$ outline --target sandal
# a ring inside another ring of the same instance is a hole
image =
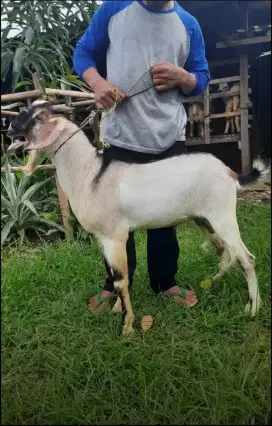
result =
[[[109,307],[109,301],[112,299],[113,295],[112,293],[107,294],[109,295],[103,296],[103,291],[97,295],[90,298],[88,304],[90,309],[95,312],[100,312]],[[96,301],[95,305],[97,306],[92,305],[92,301]]]
[[[186,300],[188,295],[188,291],[182,288],[181,287],[180,292],[175,291],[168,293],[163,293],[164,296],[170,297],[174,300],[178,302],[174,297],[177,297],[181,299],[184,299],[185,303],[182,303],[188,308],[195,306],[198,302],[197,298],[194,302],[193,302],[190,304],[186,304]],[[192,294],[194,294],[193,291]]]

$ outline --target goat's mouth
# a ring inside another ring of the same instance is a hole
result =
[[[16,141],[11,135],[12,141],[12,142],[9,146],[6,152],[13,153],[20,151],[27,151],[27,147],[28,145],[27,141],[20,141],[16,139]]]

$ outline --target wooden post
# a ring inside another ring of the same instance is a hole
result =
[[[59,202],[62,216],[63,225],[66,231],[66,237],[69,242],[73,241],[74,237],[73,228],[71,223],[67,217],[71,216],[71,211],[70,206],[68,200],[61,187],[58,178],[57,174],[56,172],[55,176],[58,195]]]
[[[210,111],[210,107],[209,90],[209,85],[204,93],[204,134],[204,138],[205,144],[210,144],[210,119],[209,115]]]
[[[248,119],[248,57],[246,53],[240,54],[240,107],[241,113],[240,118],[241,122],[240,126],[241,130],[241,151],[242,173],[248,173],[251,169],[250,149],[249,142]]]

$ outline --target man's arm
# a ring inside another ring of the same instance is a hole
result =
[[[111,107],[116,100],[115,86],[105,80],[98,71],[99,67],[106,75],[106,55],[109,44],[108,27],[110,19],[114,14],[118,12],[119,2],[109,1],[105,1],[98,9],[94,15],[92,20],[87,30],[77,44],[74,52],[73,61],[74,67],[77,73],[95,93],[96,104],[98,109],[105,109]],[[119,94],[118,101],[125,95],[119,90]]]
[[[180,87],[182,91],[185,95],[196,96],[201,94],[206,90],[210,77],[207,61],[205,55],[205,48],[202,33],[198,23],[191,15],[186,12],[181,12],[186,14],[181,17],[185,22],[187,31],[190,38],[190,51],[186,62],[184,68],[167,63],[158,63],[151,66],[151,70],[156,91],[165,91],[173,88]]]
[[[108,28],[109,22],[111,15],[110,5],[109,2],[104,2],[95,13],[89,26],[86,31],[77,44],[74,52],[73,63],[75,70],[80,77],[83,78],[83,74],[90,68],[97,68],[98,63],[102,64],[106,59],[106,52],[109,45]]]
[[[190,52],[184,67],[184,70],[188,72],[184,74],[184,80],[181,85],[182,91],[186,94],[190,94],[190,96],[194,96],[201,95],[206,89],[210,80],[210,75],[206,58],[205,53],[205,46],[203,36],[198,22],[191,16],[193,24],[191,29],[190,40]],[[192,82],[195,81],[195,84]]]

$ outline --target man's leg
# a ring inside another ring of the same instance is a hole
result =
[[[105,259],[104,260],[107,272],[107,274],[103,291],[100,294],[93,297],[89,300],[89,307],[96,312],[100,312],[108,306],[108,301],[114,291],[114,286],[109,267]],[[129,289],[132,285],[133,277],[136,267],[136,254],[134,236],[133,231],[129,236],[127,243],[128,270],[129,278]]]
[[[193,292],[182,289],[176,285],[175,278],[178,266],[179,248],[177,240],[175,228],[171,227],[169,228],[165,228],[148,230],[147,235],[147,249],[148,269],[151,287],[155,293],[163,292],[164,295],[168,295],[177,301],[188,306],[194,305],[197,301],[195,294]]]

